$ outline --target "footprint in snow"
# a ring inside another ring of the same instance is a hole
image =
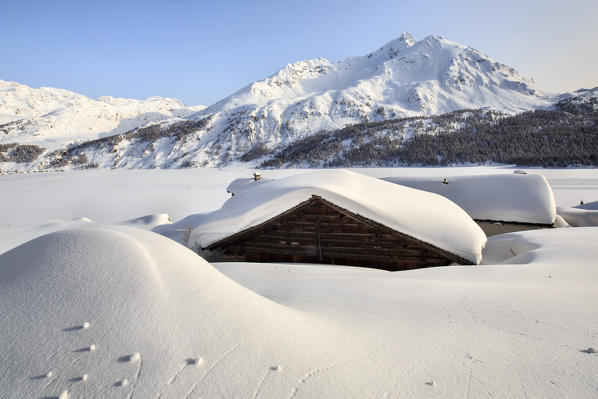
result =
[[[89,377],[88,374],[84,374],[84,375],[70,379],[69,382],[84,382],[88,381]]]
[[[90,323],[89,322],[85,322],[81,325],[74,326],[72,327],[65,328],[61,331],[75,331],[80,330],[87,329],[90,327]]]
[[[127,378],[123,378],[122,380],[118,381],[113,385],[116,387],[124,387],[128,386],[129,382]]]
[[[171,385],[172,384],[176,381],[178,377],[186,368],[191,367],[198,367],[202,365],[203,363],[203,358],[201,357],[195,357],[191,358],[187,358],[182,366],[173,374],[169,380],[168,379],[167,385]]]
[[[93,352],[97,350],[97,346],[94,344],[92,344],[87,347],[81,348],[74,351],[75,352]]]
[[[141,360],[141,355],[137,352],[130,355],[128,355],[122,356],[117,359],[118,362],[125,363],[127,362],[131,363],[138,362]]]
[[[67,399],[69,398],[68,393],[69,392],[65,390],[59,396],[45,397],[40,398],[42,399]]]
[[[203,359],[200,357],[196,357],[194,358],[189,358],[185,360],[187,366],[198,366],[202,364],[203,363]]]
[[[36,376],[30,377],[30,379],[35,380],[47,379],[51,379],[54,377],[54,373],[51,371],[50,371],[47,373],[42,375],[38,375]]]

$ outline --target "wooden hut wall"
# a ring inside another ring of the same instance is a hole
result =
[[[361,217],[346,211],[318,197],[313,197],[311,200],[257,227],[241,233],[210,247],[222,250],[220,261],[283,262],[336,264],[378,268],[389,270],[402,270],[435,266],[447,265],[454,261],[461,263],[468,263],[432,246]]]

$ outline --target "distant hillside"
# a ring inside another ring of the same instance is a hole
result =
[[[94,99],[66,90],[48,87],[32,88],[25,85],[0,80],[0,144],[14,143],[36,145],[50,151],[65,147],[73,142],[90,140],[111,135],[124,133],[135,128],[167,119],[187,117],[205,107],[188,107],[178,100],[170,98],[154,97],[143,100],[117,98],[105,96]]]
[[[300,140],[280,150],[261,163],[262,168],[303,167],[376,166],[407,166],[412,165],[441,166],[467,164],[501,163],[528,166],[562,167],[571,165],[580,166],[598,165],[598,111],[583,111],[577,108],[575,113],[569,112],[571,103],[567,101],[550,110],[538,110],[525,112],[512,116],[489,111],[473,110],[455,112],[436,116],[398,119],[374,123],[357,124],[335,131],[325,132]]]

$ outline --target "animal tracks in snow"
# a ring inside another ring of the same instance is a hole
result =
[[[174,383],[178,377],[183,371],[189,367],[198,367],[202,365],[203,363],[203,358],[199,357],[194,357],[192,358],[187,358],[180,368],[175,372],[169,380],[168,379],[167,385],[170,385]]]
[[[260,381],[256,389],[252,398],[256,399],[264,383],[267,378],[271,373],[281,371],[282,367],[280,365],[270,366],[269,368],[264,375],[264,376]]]
[[[308,380],[319,374],[330,370],[339,367],[355,362],[360,361],[372,355],[370,352],[370,354],[366,354],[358,357],[341,362],[332,364],[321,368],[317,368],[312,370],[303,376],[299,381],[302,385],[308,382]],[[301,386],[297,386],[292,389],[289,398],[290,399],[294,398],[297,394]]]
[[[124,388],[128,387],[131,391],[126,398],[132,399],[135,393],[135,389],[141,376],[143,368],[143,360],[140,353],[135,352],[131,354],[119,357],[115,360],[120,363],[128,363],[136,365],[136,369],[133,376],[123,377],[115,382],[111,382],[103,385],[103,389],[110,387],[120,387]],[[86,373],[81,374],[69,377],[63,376],[62,379],[68,383],[68,386],[61,388],[68,388],[65,390],[63,389],[61,394],[57,396],[45,396],[46,398],[61,399],[72,396],[69,393],[75,384],[85,383],[90,380],[90,375]],[[42,375],[37,375],[28,379],[33,380],[46,380],[45,384],[40,389],[45,389],[55,387],[57,381],[61,378],[60,371],[51,370]],[[94,352],[98,351],[98,344],[92,344],[72,351],[79,354],[69,365],[74,366],[87,356]],[[91,327],[91,323],[86,321],[79,325],[68,327],[61,330],[64,332],[77,332],[81,333]],[[192,359],[187,359],[187,365],[199,362],[197,358]]]

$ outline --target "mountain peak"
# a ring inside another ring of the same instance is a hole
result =
[[[381,50],[388,49],[393,49],[397,50],[400,49],[404,49],[413,46],[417,42],[409,32],[403,32],[401,36],[398,38],[390,41],[383,46],[382,46]]]
[[[417,42],[409,32],[404,32],[399,38],[392,40],[384,45],[376,51],[368,55],[368,59],[373,57],[379,61],[377,62],[383,61],[397,57],[399,53],[408,48],[412,46]]]
[[[401,36],[398,39],[398,41],[403,42],[409,45],[409,46],[413,45],[416,41],[412,35],[408,32],[403,32]]]
[[[551,105],[553,101],[550,96],[537,89],[535,84],[512,68],[494,61],[473,48],[433,35],[417,40],[406,32],[367,55],[350,57],[333,63],[323,58],[310,59],[288,64],[269,77],[249,84],[226,98],[199,112],[160,98],[137,101],[112,98],[94,100],[68,92],[58,92],[52,97],[47,89],[3,93],[2,88],[10,83],[0,83],[0,117],[15,123],[0,130],[9,132],[0,137],[0,143],[42,144],[53,152],[60,141],[66,145],[74,140],[93,139],[111,134],[121,134],[149,123],[163,123],[158,137],[175,137],[171,154],[162,158],[161,145],[153,152],[146,149],[148,143],[126,139],[131,145],[105,152],[102,145],[90,144],[87,156],[105,167],[142,165],[136,154],[143,153],[143,165],[177,167],[184,165],[220,165],[243,157],[247,160],[262,156],[268,148],[287,145],[295,140],[320,132],[343,128],[348,124],[445,113],[462,109],[492,108],[507,114]],[[183,156],[178,149],[183,140],[188,151]],[[29,103],[45,105],[30,109]],[[591,105],[595,103],[593,96],[586,101]],[[139,136],[134,130],[127,138]],[[39,165],[49,159],[40,157]],[[56,110],[61,112],[45,115]]]

